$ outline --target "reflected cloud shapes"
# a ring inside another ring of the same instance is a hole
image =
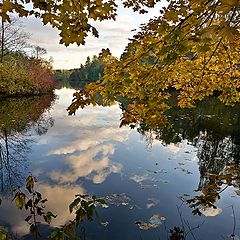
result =
[[[116,148],[116,144],[125,142],[128,138],[129,132],[129,128],[119,128],[119,118],[121,111],[117,105],[109,107],[97,107],[90,106],[82,110],[78,111],[76,116],[62,116],[58,118],[59,112],[53,110],[52,114],[56,119],[55,126],[56,130],[49,137],[54,139],[53,141],[57,142],[55,146],[52,146],[47,155],[58,155],[68,167],[60,170],[58,169],[53,170],[50,174],[50,178],[59,184],[74,183],[81,177],[92,180],[93,183],[98,184],[103,183],[111,173],[120,173],[122,168],[121,164],[111,160],[114,156]],[[64,93],[60,95],[58,102],[61,106],[60,113],[62,115],[62,111],[67,109],[68,104],[65,99],[70,99],[74,90],[61,89]]]
[[[57,214],[57,218],[53,219],[51,223],[51,226],[58,227],[61,225],[65,224],[69,220],[73,219],[74,216],[69,213],[69,209],[68,207],[71,202],[75,199],[75,195],[78,194],[84,194],[86,193],[84,189],[80,186],[68,185],[70,184],[62,185],[56,185],[52,186],[47,184],[40,184],[38,188],[39,192],[46,198],[48,199],[48,200],[45,205],[46,205],[46,210],[51,210],[56,216]]]
[[[91,178],[93,182],[97,184],[104,182],[107,177],[110,173],[117,173],[121,171],[122,166],[117,163],[113,163],[109,160],[109,156],[114,154],[114,145],[100,145],[98,146],[91,147],[77,154],[71,155],[65,159],[68,165],[70,166],[71,170],[66,172],[54,171],[51,174],[51,178],[57,181],[62,184],[63,183],[72,182],[70,183],[76,182],[79,177],[86,177]]]

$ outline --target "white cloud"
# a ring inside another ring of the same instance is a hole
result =
[[[38,45],[47,49],[48,53],[46,58],[53,57],[54,61],[54,68],[57,69],[59,68],[64,69],[78,68],[80,65],[80,63],[84,63],[88,55],[89,56],[96,55],[100,52],[102,48],[110,48],[113,54],[119,56],[122,52],[127,43],[127,39],[131,31],[134,28],[132,16],[125,15],[117,17],[117,21],[109,20],[101,22],[95,22],[94,25],[99,30],[100,38],[95,38],[91,36],[87,37],[86,44],[85,46],[78,46],[74,44],[68,47],[59,44],[60,37],[57,30],[52,28],[48,25],[44,27],[39,19],[31,18],[25,20],[24,24],[26,27],[26,31],[30,33],[31,35],[30,43],[33,45]]]
[[[108,175],[112,173],[117,173],[121,171],[122,166],[118,163],[114,163],[110,161],[109,156],[114,154],[114,147],[111,145],[98,145],[100,146],[95,146],[88,149],[78,154],[71,155],[65,159],[66,163],[68,164],[70,168],[67,172],[63,171],[53,171],[50,175],[51,178],[61,184],[64,183],[73,183],[77,181],[79,177],[85,177],[92,178],[93,183],[98,184],[104,182]]]
[[[119,7],[118,14],[116,21],[110,20],[93,22],[93,25],[97,27],[100,36],[98,39],[91,36],[87,37],[85,46],[81,46],[79,47],[75,44],[68,47],[59,44],[60,39],[58,30],[54,29],[48,25],[44,27],[40,20],[33,17],[29,17],[23,21],[26,27],[26,31],[31,34],[31,44],[38,45],[47,49],[48,53],[46,57],[48,59],[51,55],[54,59],[54,63],[53,65],[55,69],[67,69],[78,68],[80,64],[85,62],[87,56],[97,55],[101,50],[103,48],[109,48],[114,55],[120,56],[124,49],[128,41],[128,39],[132,34],[131,30],[137,28],[142,23],[146,22],[155,16],[159,15],[159,11],[162,6],[166,5],[166,1],[161,1],[155,8],[150,10],[148,14],[142,15],[135,13],[132,10],[123,8],[120,1],[118,1]]]

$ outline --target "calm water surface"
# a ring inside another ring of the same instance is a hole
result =
[[[88,107],[77,112],[76,116],[68,116],[66,109],[70,104],[74,90],[64,88],[56,91],[56,99],[46,96],[24,100],[17,99],[6,102],[1,101],[0,124],[1,131],[0,139],[1,147],[0,186],[3,202],[0,208],[0,225],[8,226],[14,234],[29,239],[28,232],[28,226],[24,220],[26,213],[16,209],[11,201],[11,189],[17,186],[23,186],[25,177],[31,173],[38,178],[38,189],[48,201],[45,207],[59,216],[53,221],[52,227],[62,225],[73,217],[69,214],[68,206],[74,198],[75,194],[89,194],[107,198],[109,207],[105,209],[98,209],[102,218],[106,223],[104,227],[97,222],[85,223],[80,231],[88,240],[98,240],[175,239],[170,237],[170,230],[177,226],[184,232],[186,239],[239,239],[240,233],[240,194],[239,190],[240,178],[237,171],[230,187],[215,180],[216,176],[225,174],[226,169],[232,166],[237,167],[240,159],[240,132],[239,128],[240,118],[239,109],[231,109],[209,103],[202,104],[199,109],[168,113],[173,125],[171,129],[164,129],[147,134],[143,129],[136,130],[125,127],[119,128],[119,120],[121,116],[121,111],[118,105],[110,107]],[[157,217],[157,226],[152,227],[148,224],[155,220],[153,216]],[[203,203],[201,198],[193,198],[203,194],[208,202]],[[42,226],[42,231],[47,235],[50,227]],[[235,234],[235,238],[230,238],[231,234]]]

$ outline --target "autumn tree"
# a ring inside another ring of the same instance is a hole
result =
[[[240,102],[240,84],[239,80],[240,74],[239,66],[240,58],[240,0],[169,0],[166,5],[160,12],[160,14],[141,27],[140,31],[133,36],[120,59],[115,58],[104,51],[102,55],[105,59],[104,79],[98,84],[91,84],[85,92],[78,92],[75,96],[75,100],[70,108],[70,114],[75,112],[77,108],[95,101],[91,98],[99,91],[105,100],[106,104],[116,100],[119,96],[128,98],[130,103],[123,116],[124,123],[132,122],[147,121],[149,125],[153,125],[162,118],[162,113],[168,108],[167,101],[172,90],[177,90],[179,107],[193,107],[196,101],[217,93],[221,101],[227,104],[233,105]],[[15,12],[22,16],[34,15],[42,20],[44,24],[48,23],[60,30],[61,43],[68,45],[72,43],[84,44],[86,36],[91,33],[98,38],[98,31],[93,25],[95,20],[115,19],[118,7],[115,0],[94,0],[78,1],[72,0],[60,2],[50,1],[25,0],[21,1],[5,0],[1,5],[1,15],[4,20],[9,20],[9,12]],[[124,7],[131,8],[142,15],[162,0],[122,0]],[[29,10],[25,7],[24,3],[32,3],[33,9]]]
[[[196,102],[216,93],[221,101],[229,105],[233,105],[240,102],[240,59],[239,55],[240,47],[240,20],[239,16],[240,10],[240,1],[208,0],[192,0],[186,1],[176,0],[168,2],[168,6],[162,9],[160,15],[141,27],[140,31],[133,36],[120,59],[118,59],[103,51],[102,55],[105,56],[105,68],[103,81],[96,85],[91,84],[85,92],[76,93],[75,100],[69,109],[70,114],[74,113],[77,108],[94,102],[93,97],[98,90],[103,97],[113,102],[120,96],[128,98],[130,103],[123,114],[123,124],[134,123],[145,121],[150,126],[154,126],[160,121],[165,121],[163,114],[169,107],[167,102],[171,95],[172,90],[177,91],[179,107],[194,107]],[[134,8],[141,11],[142,9]]]

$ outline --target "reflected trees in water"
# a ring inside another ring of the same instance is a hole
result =
[[[50,109],[55,99],[55,95],[42,96],[21,98],[14,98],[1,101],[0,110],[0,182],[0,190],[2,193],[6,193],[22,183],[24,173],[27,167],[27,156],[31,149],[31,145],[34,140],[32,136],[34,134],[30,131],[34,130],[37,135],[42,135],[46,133],[50,127],[52,127],[54,123],[54,119],[46,116],[45,112]]]
[[[202,102],[198,102],[195,108],[187,109],[180,109],[174,96],[168,100],[168,107],[163,112],[144,103],[140,104],[138,109],[131,109],[131,100],[119,96],[117,97],[122,113],[120,127],[126,125],[137,130],[144,138],[148,146],[151,147],[154,141],[161,141],[163,145],[167,145],[171,143],[177,144],[185,140],[197,149],[197,154],[200,176],[198,187],[198,191],[202,193],[201,197],[193,197],[193,203],[197,198],[198,204],[189,204],[194,208],[200,205],[203,207],[211,206],[215,207],[215,203],[220,196],[221,192],[231,185],[236,187],[240,186],[235,182],[239,180],[240,171],[239,167],[240,155],[240,110],[239,106],[234,107],[228,107],[222,103],[215,97],[210,97]],[[91,84],[88,89],[79,91],[74,94],[73,103],[69,106],[68,111],[71,116],[79,107],[83,108],[91,104],[96,105],[111,105],[114,101],[106,96],[93,95],[90,90]],[[197,209],[194,213],[202,214]],[[187,203],[192,203],[191,198]]]
[[[148,147],[152,147],[154,141],[161,141],[163,145],[167,145],[171,143],[177,144],[185,140],[197,149],[197,155],[200,177],[197,189],[198,195],[188,199],[184,199],[193,210],[193,214],[202,214],[201,210],[212,207],[216,209],[216,202],[220,197],[221,193],[231,185],[239,189],[240,177],[240,111],[240,107],[227,107],[215,98],[213,97],[207,99],[203,102],[199,102],[195,108],[191,109],[181,109],[174,104],[174,99],[172,99],[171,108],[165,112],[163,116],[157,120],[150,115],[148,119],[143,119],[139,122],[133,122],[134,115],[128,117],[129,122],[122,122],[122,125],[128,125],[132,128],[137,128],[137,130],[144,138]],[[124,116],[123,120],[126,121],[126,115],[130,114],[125,107],[129,104],[126,100],[120,103]]]
[[[0,140],[0,188],[2,193],[15,187],[22,181],[22,175],[27,163],[26,158],[27,153],[31,150],[30,143],[31,145],[31,140],[23,133],[13,132],[9,132],[1,129]]]

